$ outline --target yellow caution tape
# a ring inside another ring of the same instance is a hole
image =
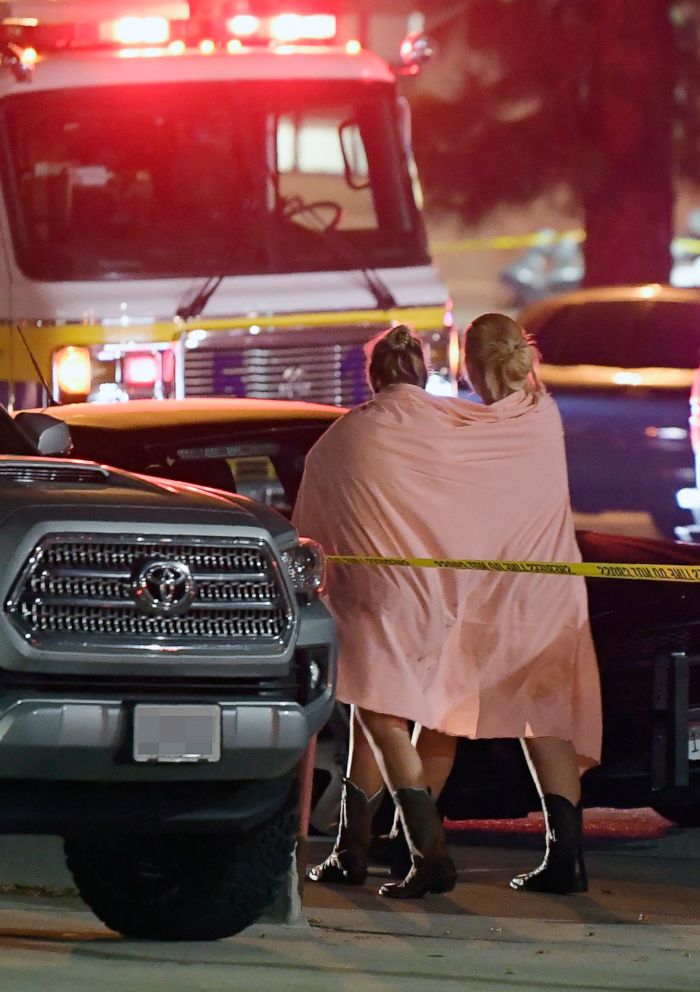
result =
[[[486,237],[474,237],[448,241],[432,241],[430,247],[435,254],[447,254],[488,249],[505,250],[553,245],[561,242],[582,243],[586,238],[586,232],[582,227],[561,232],[545,230],[517,235],[501,235]],[[672,242],[672,248],[691,254],[700,254],[700,238],[684,237],[675,237]]]
[[[683,251],[689,254],[700,254],[700,238],[688,237],[678,237],[673,239],[672,243],[672,247]]]
[[[507,561],[468,559],[407,558],[399,557],[336,555],[327,555],[327,561],[334,564],[354,564],[413,567],[524,573],[536,573],[618,579],[649,580],[677,582],[700,582],[700,565],[673,565],[618,563]]]
[[[431,242],[431,250],[436,253],[445,254],[474,250],[490,249],[512,249],[551,245],[564,241],[580,243],[585,240],[585,230],[578,228],[562,232],[556,232],[548,230],[518,235],[504,235],[478,238],[478,237],[461,239],[453,241],[439,241]]]

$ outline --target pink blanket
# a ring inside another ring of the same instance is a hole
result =
[[[572,740],[583,768],[600,760],[601,712],[597,664],[589,630],[585,581],[579,577],[334,564],[329,571],[328,603],[338,623],[340,647],[338,698],[374,711],[390,713],[451,734],[476,738],[554,736]],[[338,420],[310,451],[293,519],[300,533],[318,540],[329,554],[580,561],[569,503],[562,428],[555,402],[547,395],[530,396],[522,390],[491,406],[432,397],[413,385],[392,386]]]

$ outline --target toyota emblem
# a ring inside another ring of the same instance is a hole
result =
[[[188,566],[180,562],[164,560],[150,560],[142,566],[135,580],[135,603],[145,614],[167,617],[177,616],[186,611],[194,599],[196,592],[195,582]]]

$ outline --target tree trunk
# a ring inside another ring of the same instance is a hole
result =
[[[671,265],[670,247],[673,231],[673,92],[675,83],[673,30],[669,15],[670,0],[588,0],[592,25],[591,69],[586,96],[584,170],[582,195],[587,236],[584,248],[586,267],[585,284],[589,286],[646,282],[668,282]]]

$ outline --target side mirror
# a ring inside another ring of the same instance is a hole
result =
[[[340,147],[343,160],[346,183],[351,189],[358,190],[368,189],[370,185],[369,172],[362,136],[358,122],[353,119],[342,121],[338,128]]]
[[[68,425],[47,413],[20,412],[14,418],[17,425],[32,442],[41,455],[50,456],[62,456],[70,454],[73,444]]]
[[[400,75],[415,75],[419,73],[424,65],[434,55],[435,46],[424,32],[415,32],[406,36],[400,47],[400,65],[393,68]]]

